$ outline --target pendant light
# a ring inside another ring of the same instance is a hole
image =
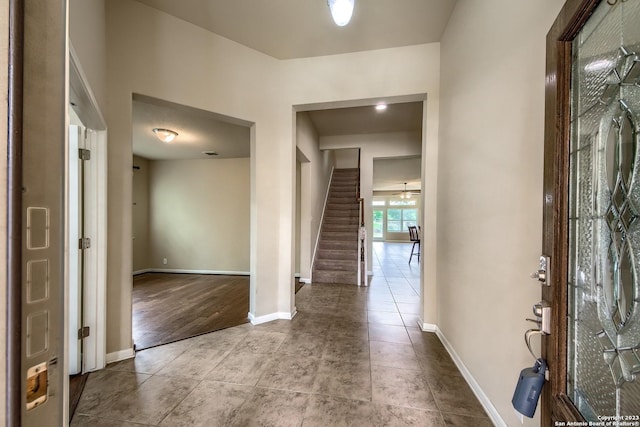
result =
[[[351,18],[353,12],[354,4],[354,0],[328,0],[328,4],[334,21],[338,26],[344,26],[348,24]]]
[[[410,192],[408,193],[406,188],[407,184],[405,181],[404,186],[404,190],[401,196],[402,199],[407,199],[411,198],[411,194]]]

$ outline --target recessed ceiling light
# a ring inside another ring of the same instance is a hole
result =
[[[178,134],[178,133],[174,131],[169,129],[159,128],[153,128],[153,131],[160,140],[166,143],[169,143],[173,141]]]
[[[204,151],[201,153],[209,156],[218,156],[218,153],[214,151]]]
[[[383,103],[380,103],[376,105],[375,108],[377,111],[383,111],[387,109],[387,104]]]

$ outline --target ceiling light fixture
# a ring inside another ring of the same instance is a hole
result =
[[[354,7],[354,0],[328,0],[328,4],[334,21],[338,26],[344,26],[348,24],[352,16],[353,11]]]
[[[406,181],[404,184],[404,190],[400,197],[403,199],[407,199],[411,198],[411,194],[409,191],[408,193],[406,188],[407,184]]]
[[[160,140],[163,142],[168,143],[172,142],[178,134],[178,133],[174,131],[169,129],[159,128],[153,128],[153,131],[158,138]]]
[[[383,103],[380,103],[376,105],[375,108],[377,111],[383,111],[387,109],[387,104]]]

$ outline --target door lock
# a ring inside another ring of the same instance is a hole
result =
[[[530,275],[530,277],[545,285],[550,286],[551,282],[551,278],[549,269],[550,267],[550,256],[541,255],[540,257],[538,270],[537,270]]]
[[[526,320],[537,324],[542,334],[547,335],[551,334],[551,306],[545,301],[541,301],[535,304],[534,304],[532,308],[535,319],[527,318]]]

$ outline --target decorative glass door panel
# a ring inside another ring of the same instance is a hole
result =
[[[572,69],[569,224],[568,329],[567,394],[587,420],[597,421],[599,416],[640,416],[640,258],[640,34],[640,0],[603,0],[573,42],[573,62]]]

